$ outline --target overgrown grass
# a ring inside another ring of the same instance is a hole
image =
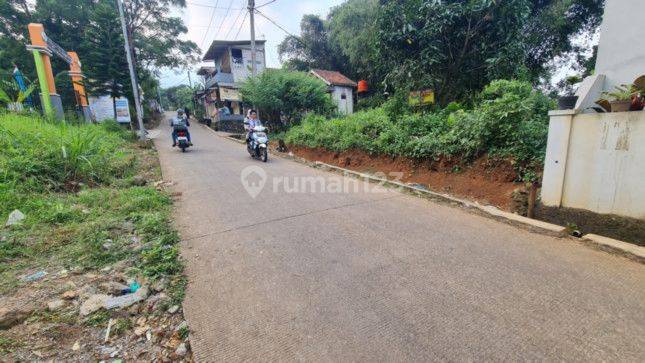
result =
[[[328,120],[321,116],[308,114],[301,124],[288,131],[285,138],[287,143],[315,147],[324,147],[337,152],[355,148],[371,153],[408,157],[418,159],[438,158],[448,156],[460,158],[466,163],[484,154],[509,159],[514,163],[521,175],[532,178],[533,171],[541,167],[545,153],[548,123],[548,110],[553,107],[553,101],[544,95],[532,89],[531,85],[525,82],[500,80],[492,83],[482,91],[475,106],[471,109],[463,109],[459,104],[452,104],[440,111],[421,113],[406,112],[405,107],[397,107],[398,98],[389,101],[381,107],[361,111],[345,117]]]
[[[70,268],[95,269],[127,259],[133,267],[129,272],[133,275],[142,275],[154,280],[163,276],[169,277],[172,285],[182,286],[181,277],[182,268],[177,247],[178,235],[172,228],[169,218],[172,201],[169,196],[152,187],[132,185],[131,180],[141,166],[141,154],[151,151],[138,148],[131,134],[115,124],[89,125],[68,125],[8,114],[0,116],[0,171],[0,217],[3,224],[10,212],[17,208],[27,216],[20,225],[0,229],[0,293],[5,293],[20,285],[18,278],[29,270]]]

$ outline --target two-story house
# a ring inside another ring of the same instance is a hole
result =
[[[240,115],[244,114],[239,88],[244,81],[252,75],[251,40],[228,41],[224,40],[216,40],[211,43],[202,60],[206,64],[199,69],[198,74],[203,77],[205,92],[199,96],[206,109],[206,113],[213,120],[217,119],[217,111],[225,106],[230,113]],[[256,65],[257,75],[265,69],[266,62],[265,53],[265,40],[256,40]]]

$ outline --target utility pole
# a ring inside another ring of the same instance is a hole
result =
[[[255,0],[248,0],[248,7],[250,15],[250,23],[251,45],[251,49],[252,71],[252,75],[254,78],[257,74],[256,59],[256,52],[255,33],[254,18],[255,4]]]
[[[197,106],[195,98],[195,91],[194,91],[191,79],[190,72],[192,70],[188,69],[187,72],[188,79],[190,88],[192,93],[192,97],[193,115],[197,110]]]
[[[125,45],[126,56],[128,64],[132,87],[139,130],[139,140],[146,140],[145,129],[143,123],[143,111],[140,103],[139,88],[135,69],[133,64],[130,43],[125,20],[122,0],[116,0],[120,18]]]

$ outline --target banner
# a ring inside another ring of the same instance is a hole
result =
[[[421,91],[416,91],[410,92],[408,102],[410,106],[421,106],[435,103],[435,96],[433,90],[423,90]]]

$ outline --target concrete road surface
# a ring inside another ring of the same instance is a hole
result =
[[[339,176],[273,156],[266,164],[250,158],[243,146],[222,138],[200,125],[190,127],[195,147],[184,153],[171,147],[170,130],[163,125],[157,141],[164,179],[176,182],[175,189],[183,194],[175,208],[189,280],[184,309],[191,331],[191,343],[197,361],[429,361],[520,360],[645,361],[645,266],[568,240],[533,233],[455,208],[376,187],[368,191],[339,185]],[[264,187],[254,199],[245,189],[240,176],[257,192],[263,179],[258,167],[266,173]]]

